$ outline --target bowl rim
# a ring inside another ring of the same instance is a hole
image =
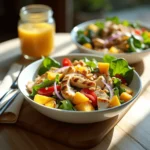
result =
[[[25,70],[29,70],[27,69],[34,64],[40,64],[38,63],[42,62],[43,59],[41,57],[41,59],[34,62],[30,64],[24,69],[23,70],[20,75],[18,79],[18,87],[21,92],[24,96],[26,98],[33,103],[42,107],[46,109],[50,109],[55,111],[59,111],[65,113],[69,112],[72,113],[94,113],[105,112],[109,111],[107,112],[114,110],[116,110],[125,106],[132,102],[140,95],[142,88],[142,83],[140,77],[136,71],[134,69],[134,74],[138,77],[139,81],[140,87],[138,90],[138,91],[130,101],[124,103],[119,106],[114,107],[101,110],[86,111],[80,111],[66,110],[54,108],[47,107],[41,104],[39,104],[34,101],[22,91],[21,84],[20,82],[22,74],[25,74],[23,73],[27,71]],[[71,53],[73,54],[68,54],[67,56],[75,56],[76,57],[81,56],[85,56],[85,57],[87,56],[92,57],[90,56],[102,59],[102,56],[97,56],[93,54],[91,55],[92,54],[80,53]],[[52,56],[50,57],[55,59],[56,57],[56,59],[60,57],[67,57],[65,56],[67,55],[62,55],[58,56]]]
[[[105,19],[92,19],[94,20],[89,20],[81,23],[73,27],[73,28],[70,33],[71,34],[71,38],[74,44],[75,44],[79,47],[91,53],[91,50],[94,51],[95,54],[107,54],[117,56],[128,55],[135,54],[140,53],[138,54],[150,52],[150,48],[147,49],[139,52],[124,53],[110,53],[106,52],[96,51],[94,49],[90,49],[83,46],[79,43],[78,43],[76,39],[77,31],[81,29],[80,28],[81,26],[85,26],[91,23],[93,23],[97,21],[105,21]],[[149,28],[150,30],[150,27],[146,26],[144,23],[140,22],[139,24],[143,27]],[[134,21],[129,21],[132,22],[136,22]]]

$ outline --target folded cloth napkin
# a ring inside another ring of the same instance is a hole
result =
[[[20,92],[17,97],[15,99],[11,104],[0,117],[0,123],[14,123],[16,122],[19,115],[19,113],[21,106],[23,102],[23,96]],[[2,97],[5,92],[9,89],[13,82],[16,78],[18,75],[21,68],[21,65],[17,64],[13,64],[10,68],[10,69],[6,75],[3,80],[0,84],[0,98]],[[0,102],[0,110],[1,108],[9,99],[9,97],[17,91],[15,91],[10,95],[6,96],[6,98],[2,99],[4,100]]]

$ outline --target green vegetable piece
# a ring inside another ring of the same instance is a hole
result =
[[[114,90],[114,95],[117,95],[119,98],[119,91],[118,87],[115,87]]]
[[[42,88],[47,87],[53,84],[54,84],[55,81],[53,80],[49,81],[51,80],[46,79],[41,83],[33,86],[32,90],[32,94],[31,92],[30,97],[34,97],[37,93],[38,90]]]
[[[97,59],[94,59],[90,60],[85,57],[84,60],[84,61],[89,68],[90,68],[91,72],[97,71],[94,69],[98,68],[98,64],[96,60]]]
[[[134,28],[139,28],[140,26],[138,22],[133,22],[135,23],[130,23],[130,26]]]
[[[74,110],[72,103],[68,100],[62,100],[64,101],[60,101],[60,104],[58,108],[60,109],[69,110]]]
[[[88,30],[87,33],[87,37],[91,39],[92,38],[96,35],[92,30]]]
[[[112,17],[108,17],[107,16],[106,21],[111,21],[116,24],[119,24],[120,23],[120,19],[116,16]]]
[[[113,60],[118,59],[116,57],[108,55],[106,55],[103,57],[103,61],[109,63],[111,63]]]
[[[131,23],[127,20],[123,20],[122,22],[122,26],[123,25],[128,27],[130,24]]]
[[[113,81],[113,85],[116,87],[120,87],[121,83],[121,80],[118,78],[114,78]]]
[[[84,31],[82,30],[78,30],[77,33],[78,36],[84,34]]]
[[[142,38],[143,36],[144,43],[150,45],[150,33],[147,31],[146,31],[142,33]]]
[[[113,60],[110,64],[110,70],[109,68],[110,74],[112,77],[116,75],[117,74],[118,74],[122,75],[123,79],[124,77],[125,79],[129,85],[133,78],[133,69],[128,66],[128,62],[124,59],[120,58],[120,59]]]
[[[120,100],[120,103],[123,104],[124,102],[124,100]]]
[[[83,45],[83,44],[87,43],[91,43],[90,37],[89,39],[87,36],[86,36],[82,34],[81,34],[77,37],[77,41],[81,44]]]
[[[132,35],[128,40],[129,47],[128,52],[140,52],[142,48],[143,50],[145,48],[145,46],[141,41],[137,39]]]
[[[60,63],[54,59],[48,57],[44,58],[44,59],[41,64],[38,71],[38,75],[42,75],[43,74],[47,71],[52,67],[59,67],[57,68],[61,67]]]
[[[60,81],[59,74],[57,74],[55,78],[55,82],[58,84]]]
[[[95,25],[100,29],[104,29],[104,22],[97,21],[96,23],[95,21]]]

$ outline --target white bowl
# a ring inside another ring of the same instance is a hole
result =
[[[93,20],[82,23],[74,27],[71,32],[71,36],[72,40],[78,48],[79,48],[80,52],[85,53],[90,53],[94,54],[98,56],[104,56],[106,53],[110,55],[114,56],[118,58],[125,58],[128,62],[130,64],[136,63],[140,61],[146,56],[150,53],[150,49],[144,50],[140,52],[124,53],[115,54],[106,52],[102,52],[89,49],[83,46],[79,43],[78,43],[76,39],[78,30],[84,30],[89,24],[94,23],[97,21],[105,21],[101,19],[97,20],[99,19],[95,20]],[[145,25],[141,23],[141,24],[144,28]]]
[[[19,79],[18,80],[18,85],[20,90],[24,96],[25,98],[31,105],[32,106],[41,113],[49,117],[60,121],[72,123],[90,123],[97,122],[101,121],[106,120],[113,117],[117,115],[123,110],[128,107],[131,103],[135,101],[141,90],[141,81],[139,76],[135,70],[134,72],[134,76],[132,81],[130,85],[130,87],[134,90],[134,94],[133,99],[125,103],[118,107],[110,108],[106,110],[96,110],[91,112],[77,111],[70,111],[58,109],[50,108],[46,107],[35,102],[30,98],[28,93],[26,89],[26,85],[28,81],[30,81],[34,80],[38,68],[42,61],[42,59],[31,64],[24,69],[20,75]],[[100,61],[103,59],[99,57],[94,55],[88,54],[71,54],[67,56],[70,59],[75,59],[73,58],[79,59],[83,59],[81,58],[86,57],[90,59],[93,58],[98,59],[96,60]],[[61,62],[64,57],[65,56],[61,56],[57,57],[54,57],[56,60]]]

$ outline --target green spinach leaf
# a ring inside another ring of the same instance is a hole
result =
[[[58,108],[60,109],[69,110],[74,110],[72,103],[68,100],[62,100],[64,101],[60,101],[60,104]]]
[[[44,59],[41,64],[38,71],[38,75],[42,75],[43,74],[47,71],[52,67],[59,67],[57,68],[61,67],[60,63],[54,59],[48,57],[44,58]]]
[[[105,62],[110,63],[114,60],[118,58],[115,57],[110,55],[104,55],[103,60]]]
[[[133,77],[133,69],[128,66],[128,62],[124,59],[120,59],[122,58],[114,60],[110,63],[110,70],[109,68],[110,74],[111,76],[115,76],[117,74],[122,75],[122,78],[123,76],[129,85],[131,81],[132,81]]]

